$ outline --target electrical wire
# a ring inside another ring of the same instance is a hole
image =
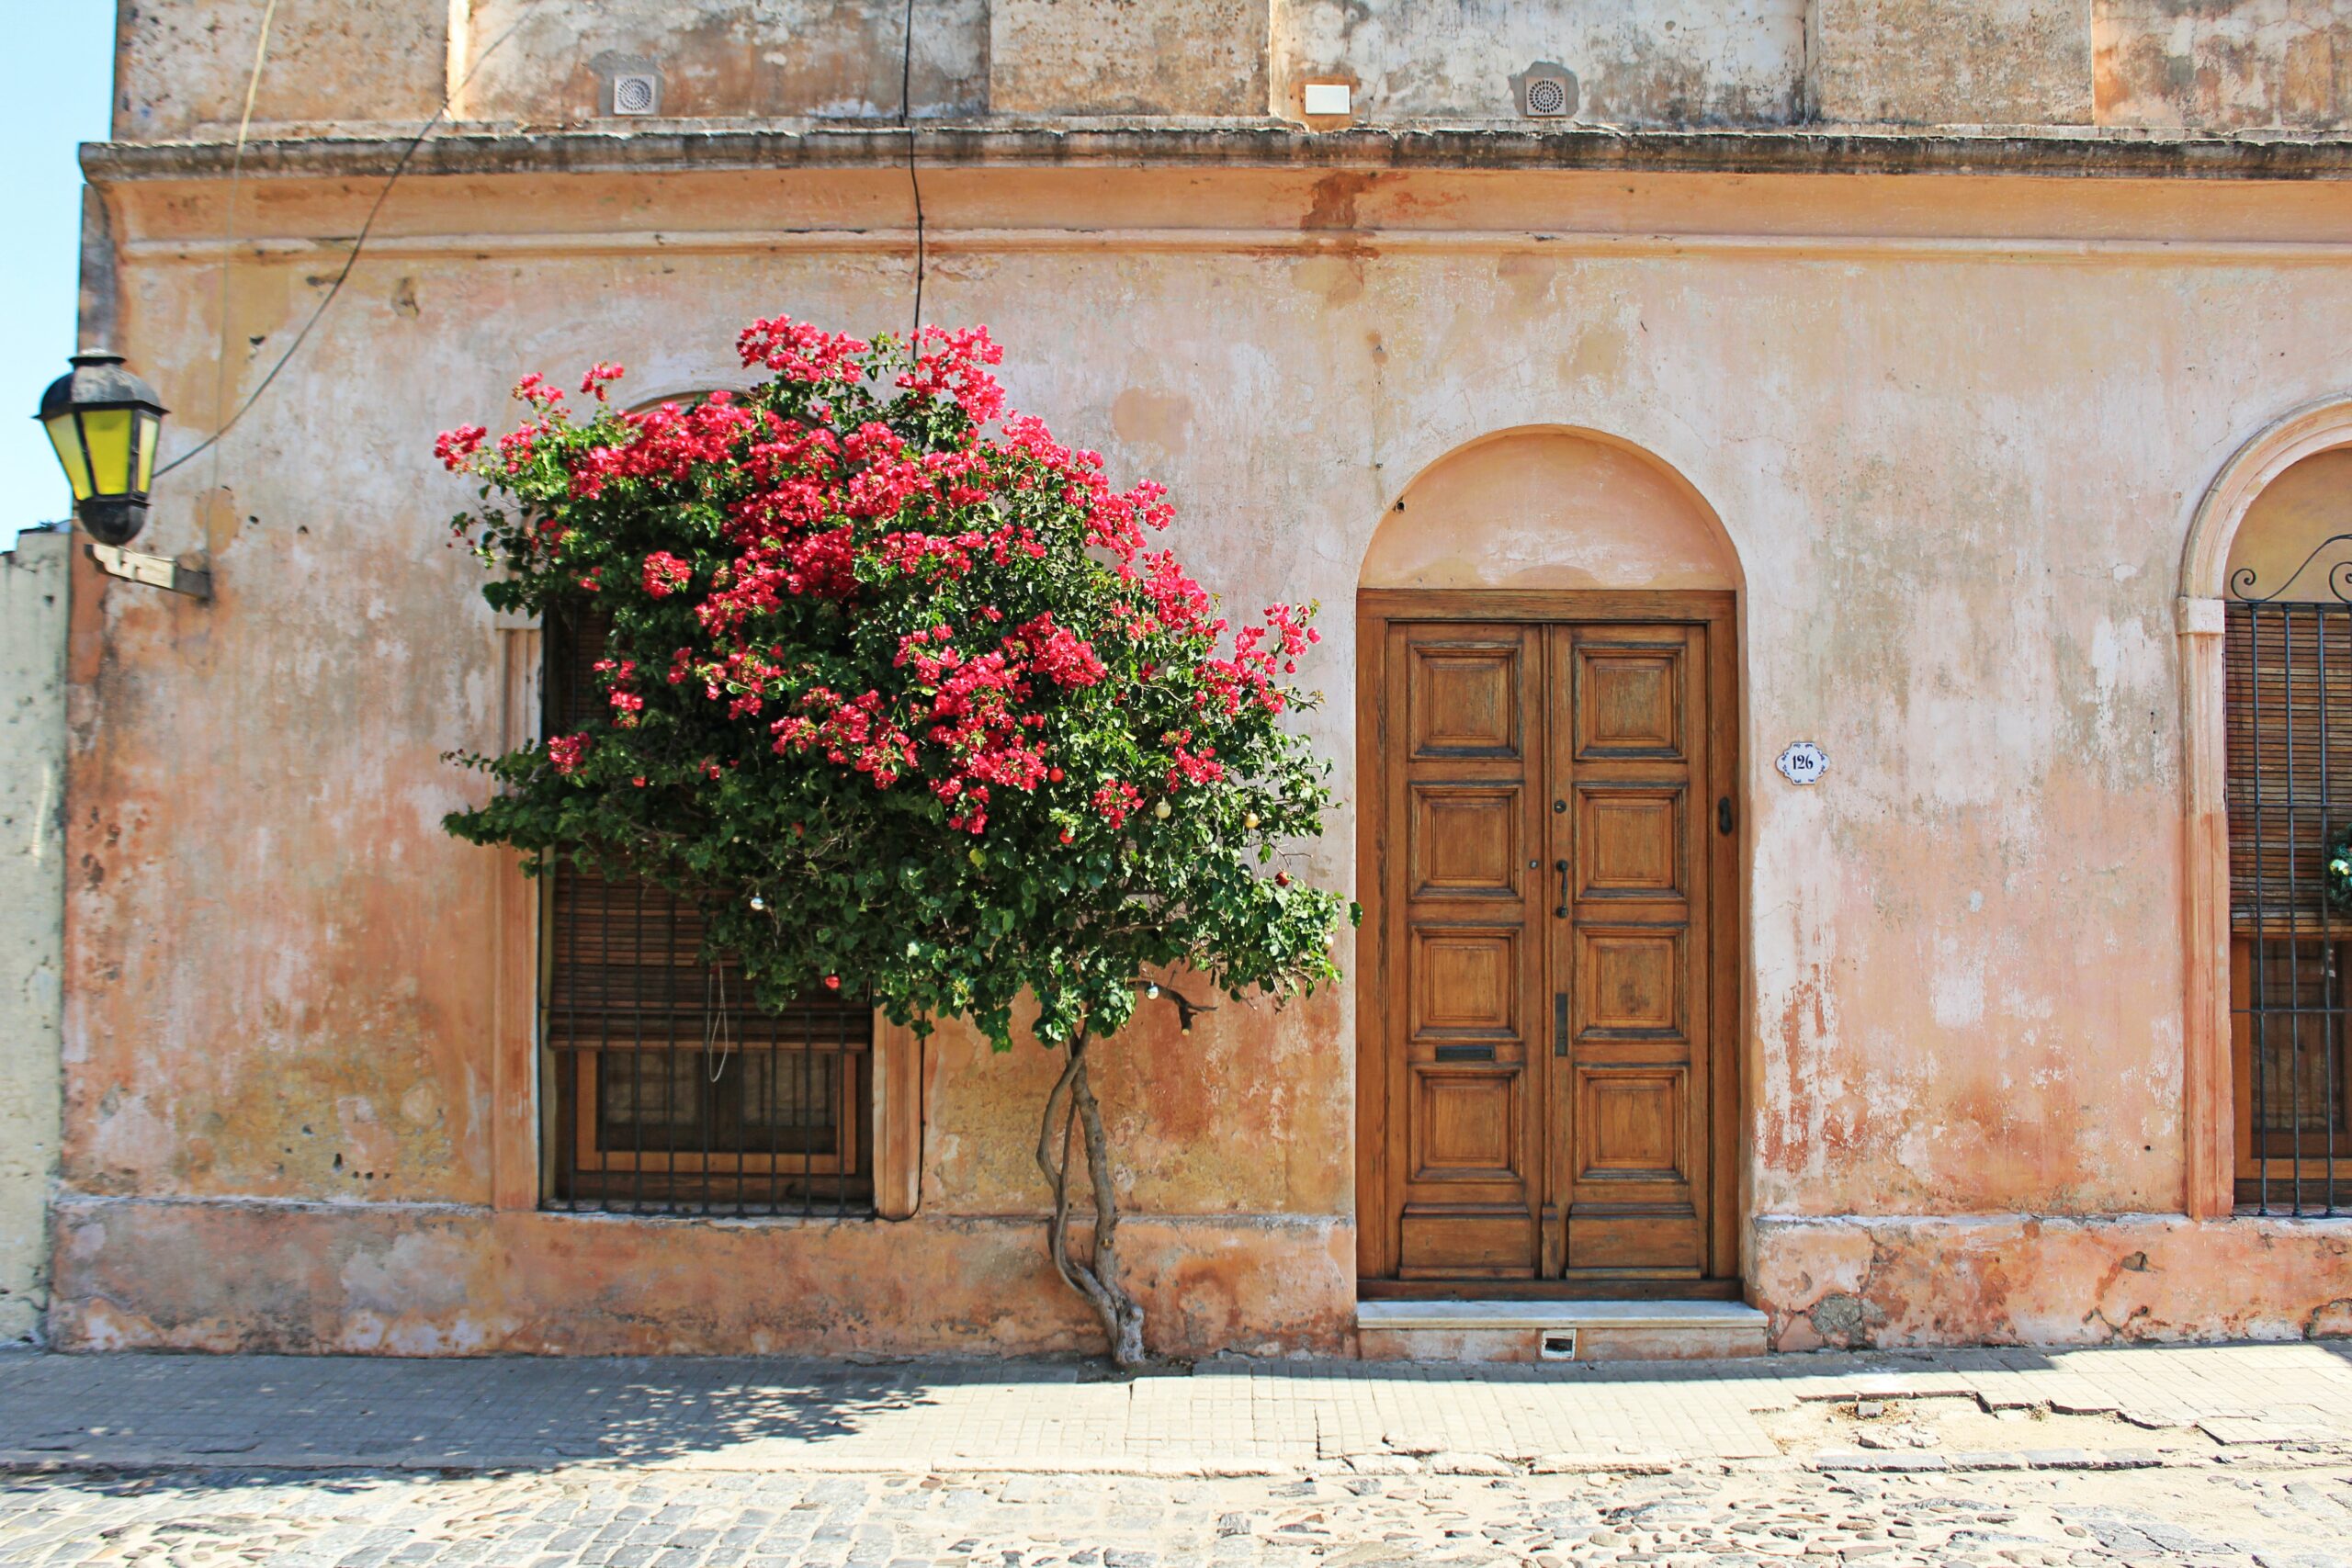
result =
[[[261,17],[254,53],[237,131],[225,204],[224,231],[233,236],[243,160],[256,101],[258,85],[266,62],[277,0],[268,0]],[[227,373],[230,346],[230,258],[224,249],[218,299],[219,332],[212,405],[216,417],[227,402]],[[212,478],[214,490],[220,489],[220,452],[215,447]]]
[[[922,302],[927,260],[925,220],[916,155],[916,134],[910,118],[911,38],[915,0],[906,0],[902,35],[902,63],[900,120],[906,134],[906,159],[914,209],[916,238],[912,333],[919,333],[922,323]]]
[[[388,197],[424,141],[445,120],[453,103],[492,53],[519,29],[547,0],[531,0],[513,23],[476,56],[471,66],[443,98],[430,119],[410,139],[374,200],[344,264],[322,298],[281,355],[237,408],[195,447],[154,470],[159,479],[216,446],[270,387],[304,344],[353,273]],[[234,195],[266,48],[268,16],[266,12],[262,45],[257,51],[232,167],[228,232],[224,232],[221,286],[223,343],[215,381],[217,389],[226,374],[228,277],[234,257]],[[215,489],[219,485],[216,457]],[[216,389],[216,410],[221,400]]]

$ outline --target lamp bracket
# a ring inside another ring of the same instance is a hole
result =
[[[211,572],[182,566],[174,559],[93,542],[85,546],[91,559],[107,575],[209,602],[212,598]]]

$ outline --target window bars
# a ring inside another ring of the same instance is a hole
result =
[[[730,1216],[842,1216],[873,1213],[870,1144],[872,1013],[862,1002],[816,998],[772,1013],[758,1007],[738,964],[704,959],[705,921],[691,902],[647,883],[612,881],[561,863],[552,872],[547,907],[541,1034],[552,1086],[550,1207],[564,1210]],[[547,734],[569,733],[605,708],[591,671],[605,640],[601,624],[549,628]]]
[[[2253,596],[2250,571],[2233,575],[2225,622],[2225,697],[2231,896],[2233,1043],[2239,1206],[2260,1213],[2333,1214],[2352,1202],[2352,1140],[2346,1137],[2347,984],[2352,981],[2352,882],[2329,870],[2352,827],[2352,604]]]

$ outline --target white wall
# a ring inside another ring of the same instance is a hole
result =
[[[13,551],[0,552],[0,1345],[37,1338],[48,1296],[47,1198],[57,1158],[60,1115],[60,1025],[62,902],[62,793],[64,744],[64,672],[69,533],[23,533]]]

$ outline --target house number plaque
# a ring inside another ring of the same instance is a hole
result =
[[[1781,753],[1776,762],[1777,770],[1793,784],[1809,785],[1818,782],[1826,771],[1828,761],[1825,751],[1812,741],[1800,741],[1790,746]]]

